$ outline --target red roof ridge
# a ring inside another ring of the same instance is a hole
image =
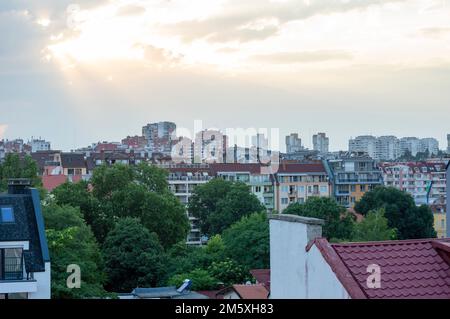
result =
[[[336,275],[338,279],[345,288],[348,293],[352,299],[367,299],[367,295],[360,285],[356,279],[344,263],[341,258],[336,252],[332,246],[326,238],[317,238],[310,242],[307,247],[306,246],[307,251],[315,244],[328,264]]]
[[[423,239],[417,239],[395,240],[378,241],[358,242],[353,242],[333,243],[330,244],[334,247],[355,246],[369,246],[386,245],[409,244],[418,243],[445,242],[449,242],[450,244],[450,238],[427,238]]]

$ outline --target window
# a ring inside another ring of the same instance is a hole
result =
[[[297,186],[297,190],[299,194],[305,194],[305,186]]]
[[[281,189],[282,192],[287,193],[289,190],[288,186],[282,186]]]
[[[320,186],[320,193],[324,194],[328,192],[328,187],[326,186]]]
[[[0,210],[0,222],[3,223],[14,223],[15,220],[14,219],[13,208],[11,207],[1,207]]]
[[[284,205],[288,204],[288,198],[282,198],[281,201],[282,204]]]
[[[7,249],[0,249],[0,280],[19,280],[23,279],[23,267],[22,248],[9,248]]]
[[[350,189],[351,192],[355,192],[356,190],[356,185],[352,185],[351,184]]]
[[[366,185],[360,185],[360,190],[361,192],[365,192],[366,190]]]

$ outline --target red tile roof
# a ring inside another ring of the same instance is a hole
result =
[[[297,164],[289,163],[281,163],[279,166],[278,174],[289,173],[322,173],[326,174],[326,170],[323,164],[324,163],[295,163]]]
[[[248,172],[252,174],[261,174],[261,164],[255,163],[212,163],[214,164],[210,164],[211,172],[212,170],[213,175],[215,175],[220,172]]]
[[[217,293],[218,296],[223,295],[227,292],[231,290],[233,290],[238,294],[241,299],[268,299],[269,291],[262,284],[248,285],[242,284],[238,285],[236,284],[229,287],[228,287],[224,289]]]
[[[339,244],[331,244],[325,239],[317,239],[313,242],[321,252],[327,262],[352,298],[390,299],[399,298],[435,298],[450,299],[450,239],[433,239],[375,242]],[[381,288],[368,288],[366,282],[369,275],[367,268],[371,263],[380,266],[381,274]]]
[[[270,291],[270,269],[252,269],[254,270],[250,270],[251,275],[255,278],[257,282],[263,285],[267,288],[268,291]]]
[[[63,184],[68,180],[67,176],[63,175],[44,175],[43,177],[42,175],[42,180],[43,186],[46,190],[50,192],[51,191],[57,187]]]

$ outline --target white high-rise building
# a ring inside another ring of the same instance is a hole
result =
[[[313,149],[318,152],[324,154],[329,152],[329,139],[326,135],[325,133],[317,133],[319,134],[313,135]]]
[[[400,139],[400,156],[404,155],[406,151],[410,152],[412,156],[416,156],[417,154],[420,150],[420,141],[421,140],[416,137],[405,137]]]
[[[288,136],[286,136],[286,152],[289,153],[293,153],[298,152],[304,150],[304,147],[302,146],[302,142],[297,133],[292,133]]]
[[[377,138],[376,145],[375,159],[389,160],[393,160],[397,159],[400,155],[400,144],[398,139],[394,136],[381,136]]]
[[[434,138],[424,138],[420,140],[420,146],[421,152],[425,152],[428,150],[431,156],[433,154],[435,155],[439,153],[439,142]]]
[[[364,152],[362,153],[367,153],[370,157],[375,158],[376,152],[376,146],[377,138],[373,136],[367,135],[363,136],[359,136],[353,139],[349,139],[349,151],[352,152],[359,153]]]

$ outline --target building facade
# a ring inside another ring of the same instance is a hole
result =
[[[446,202],[446,168],[444,163],[430,162],[407,162],[403,163],[380,163],[383,175],[384,186],[394,187],[400,190],[405,191],[413,196],[416,205],[428,204],[429,205],[442,201]]]
[[[326,135],[325,133],[319,133],[315,135],[313,135],[313,148],[316,152],[317,151],[322,154],[325,154],[329,152],[329,139]]]
[[[375,160],[366,155],[358,155],[350,154],[339,159],[326,161],[333,187],[334,196],[338,203],[348,208],[352,208],[356,202],[360,200],[365,193],[375,188],[376,186],[383,185],[383,179],[381,171],[378,167]]]
[[[158,166],[161,168],[167,169],[169,173],[167,179],[168,177],[169,188],[172,192],[186,208],[186,213],[190,222],[191,228],[186,240],[188,245],[202,245],[204,241],[201,236],[201,232],[198,223],[198,219],[188,212],[187,207],[189,200],[197,186],[206,183],[212,179],[209,166],[208,165],[194,164],[185,165],[185,164],[169,165],[163,164]]]
[[[50,271],[51,266],[40,203],[39,193],[37,189],[30,188],[30,181],[20,180],[14,180],[9,182],[8,194],[0,194],[0,299],[50,299],[51,293]]]
[[[275,175],[275,209],[280,213],[292,203],[303,203],[310,197],[329,197],[331,194],[331,186],[328,174],[324,165],[321,161],[314,163],[281,163],[279,167],[278,171]]]
[[[294,153],[302,151],[304,148],[302,145],[302,141],[298,134],[296,133],[291,133],[288,137],[287,135],[285,139],[286,147],[286,152],[289,153]]]
[[[150,123],[143,127],[142,132],[142,136],[144,136],[148,144],[147,146],[150,152],[155,153],[161,153],[165,155],[170,155],[172,148],[173,144],[173,140],[176,140],[175,136],[176,128],[176,124],[172,122],[166,122]]]

